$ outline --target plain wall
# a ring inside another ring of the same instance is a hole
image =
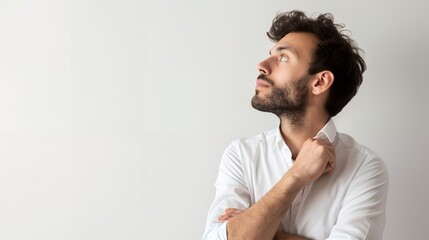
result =
[[[429,234],[429,163],[427,155],[429,124],[429,39],[428,2],[418,0],[400,1],[215,1],[193,0],[184,1],[92,0],[63,1],[1,0],[0,8],[0,239],[200,239],[204,229],[206,215],[214,195],[214,184],[221,155],[227,145],[234,139],[254,135],[278,125],[278,120],[272,115],[253,110],[250,105],[257,75],[256,64],[266,57],[272,44],[265,35],[275,14],[280,11],[300,9],[310,14],[332,12],[337,22],[344,23],[365,54],[368,70],[364,75],[364,82],[356,97],[335,119],[339,131],[348,133],[383,157],[390,172],[390,187],[387,211],[388,218],[384,239],[426,239]]]

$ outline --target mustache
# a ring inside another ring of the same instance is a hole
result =
[[[270,79],[264,74],[259,74],[257,78],[258,79],[263,80],[270,84],[270,85],[274,85],[274,81]]]

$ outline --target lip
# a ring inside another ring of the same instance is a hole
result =
[[[260,79],[259,79],[257,79],[256,82],[256,87],[259,88],[266,88],[271,86],[265,81]]]

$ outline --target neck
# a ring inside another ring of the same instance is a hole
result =
[[[286,144],[292,152],[292,158],[295,160],[303,144],[307,139],[312,138],[323,128],[330,118],[328,114],[324,113],[313,114],[308,112],[303,116],[302,121],[297,121],[294,119],[290,119],[286,116],[280,117],[280,128],[282,136]]]

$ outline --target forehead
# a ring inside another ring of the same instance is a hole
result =
[[[277,50],[282,49],[289,49],[293,53],[301,58],[306,58],[311,59],[317,44],[317,38],[314,34],[308,33],[300,33],[292,32],[283,37],[280,41],[275,44],[271,50],[271,52],[279,51]]]

